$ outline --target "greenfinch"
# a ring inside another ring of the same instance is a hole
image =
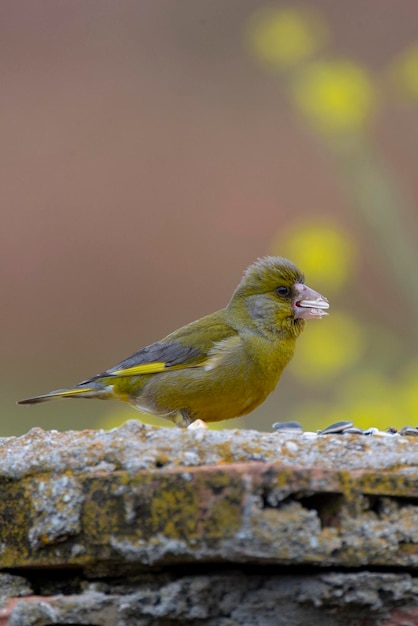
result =
[[[208,422],[228,419],[248,414],[266,399],[274,389],[284,369],[294,354],[296,340],[304,328],[306,319],[321,318],[329,307],[327,299],[305,285],[303,274],[293,263],[283,257],[264,257],[249,266],[226,307],[182,327],[158,341],[139,350],[113,367],[74,386],[23,400],[18,404],[33,404],[56,398],[83,398],[118,399],[129,403],[139,410],[168,419],[182,427],[187,427],[197,420]]]

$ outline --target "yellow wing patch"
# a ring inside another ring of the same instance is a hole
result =
[[[180,364],[172,366],[167,366],[165,362],[152,362],[154,363],[143,364],[117,370],[113,370],[110,374],[112,376],[131,376],[157,373],[166,372],[171,370],[175,370],[196,367],[200,367],[204,365],[204,363],[195,364],[189,365],[184,364]]]
[[[85,394],[90,392],[95,391],[94,388],[90,388],[84,387],[86,388],[76,389],[71,389],[60,391],[55,392],[51,392],[51,394],[44,394],[47,395],[51,395],[51,396],[55,395],[58,397],[68,397],[72,396]]]

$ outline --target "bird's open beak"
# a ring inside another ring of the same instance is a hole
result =
[[[295,312],[295,319],[310,319],[317,318],[321,319],[325,315],[329,315],[326,311],[329,307],[328,300],[317,292],[303,284],[297,283],[295,286],[297,293],[293,301],[293,308]]]

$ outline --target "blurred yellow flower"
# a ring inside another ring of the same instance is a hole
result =
[[[341,402],[347,406],[363,405],[365,402],[370,403],[387,403],[393,392],[393,386],[389,385],[389,382],[382,372],[365,368],[359,368],[346,379],[344,384],[339,391],[339,398]]]
[[[399,415],[399,408],[396,404],[397,397],[391,402],[386,402],[383,398],[379,401],[374,400],[369,400],[365,397],[353,398],[351,403],[343,404],[334,403],[331,405],[325,405],[314,402],[310,403],[308,402],[298,407],[296,413],[290,417],[302,424],[305,430],[313,430],[322,429],[331,424],[340,421],[351,421],[354,426],[365,429],[373,427],[384,430],[390,427],[400,428],[409,422],[404,415]],[[416,424],[412,421],[411,425]]]
[[[317,130],[329,133],[357,130],[361,129],[370,116],[375,104],[375,96],[373,84],[365,69],[351,62],[342,60],[324,61],[312,63],[299,72],[292,85],[292,93],[295,104],[302,114],[307,117]]]
[[[316,402],[306,403],[299,407],[292,419],[299,421],[306,427],[314,429],[322,428],[334,422],[341,421],[351,421],[356,427],[365,428],[376,427],[383,430],[391,426],[399,428],[406,424],[408,420],[402,410],[402,399],[403,393],[398,387],[396,383],[390,380],[380,372],[356,368],[355,372],[350,374],[349,378],[345,380],[345,384],[338,389],[336,400],[328,404]]]
[[[358,426],[365,428],[373,426],[382,429],[388,428],[390,426],[400,427],[406,424],[404,409],[404,392],[399,385],[398,381],[377,370],[372,370],[363,367],[350,377],[340,389],[340,400],[345,411],[346,419],[350,419]]]
[[[322,46],[327,37],[327,32],[324,22],[313,12],[307,9],[290,7],[278,9],[274,8],[258,10],[249,20],[247,31],[249,44],[255,56],[270,63],[279,70],[293,66],[311,57],[318,48]]]
[[[307,282],[317,289],[323,289],[328,292],[341,288],[353,271],[355,255],[354,245],[349,237],[335,226],[316,224],[305,226],[296,224],[290,232],[281,233],[273,240],[271,248],[273,254],[289,257],[294,262],[302,269],[307,277]]]
[[[304,430],[311,430],[315,431],[321,429],[334,422],[345,418],[336,417],[331,411],[330,407],[322,402],[317,402],[310,401],[297,405],[295,413],[288,418],[297,421],[303,426]]]
[[[323,322],[315,321],[310,322],[307,330],[298,341],[298,348],[290,367],[297,378],[316,383],[320,380],[328,380],[359,361],[363,353],[364,345],[364,339],[361,327],[350,318],[342,313],[334,313]]]
[[[401,377],[400,384],[400,395],[402,402],[397,411],[403,413],[403,419],[404,423],[408,422],[416,426],[418,423],[418,364],[415,360],[408,365],[407,369]]]
[[[417,101],[418,99],[418,44],[407,50],[396,59],[392,64],[390,70],[395,81],[403,93]]]
[[[403,420],[404,425],[407,424],[411,425],[416,426],[418,425],[418,382],[414,383],[416,384],[410,386],[403,389],[401,411],[397,406],[394,412],[394,416],[400,413]]]
[[[366,429],[372,427],[384,430],[392,426],[398,427],[402,425],[396,423],[397,416],[396,407],[391,403],[372,401],[368,401],[365,398],[363,402],[359,401],[347,409],[344,419],[352,421],[355,426]]]

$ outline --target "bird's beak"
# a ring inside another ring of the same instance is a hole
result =
[[[329,315],[326,311],[329,307],[328,300],[317,292],[303,284],[297,283],[295,287],[297,293],[293,300],[293,307],[295,314],[295,319],[310,319],[317,318],[321,319],[325,315]]]

